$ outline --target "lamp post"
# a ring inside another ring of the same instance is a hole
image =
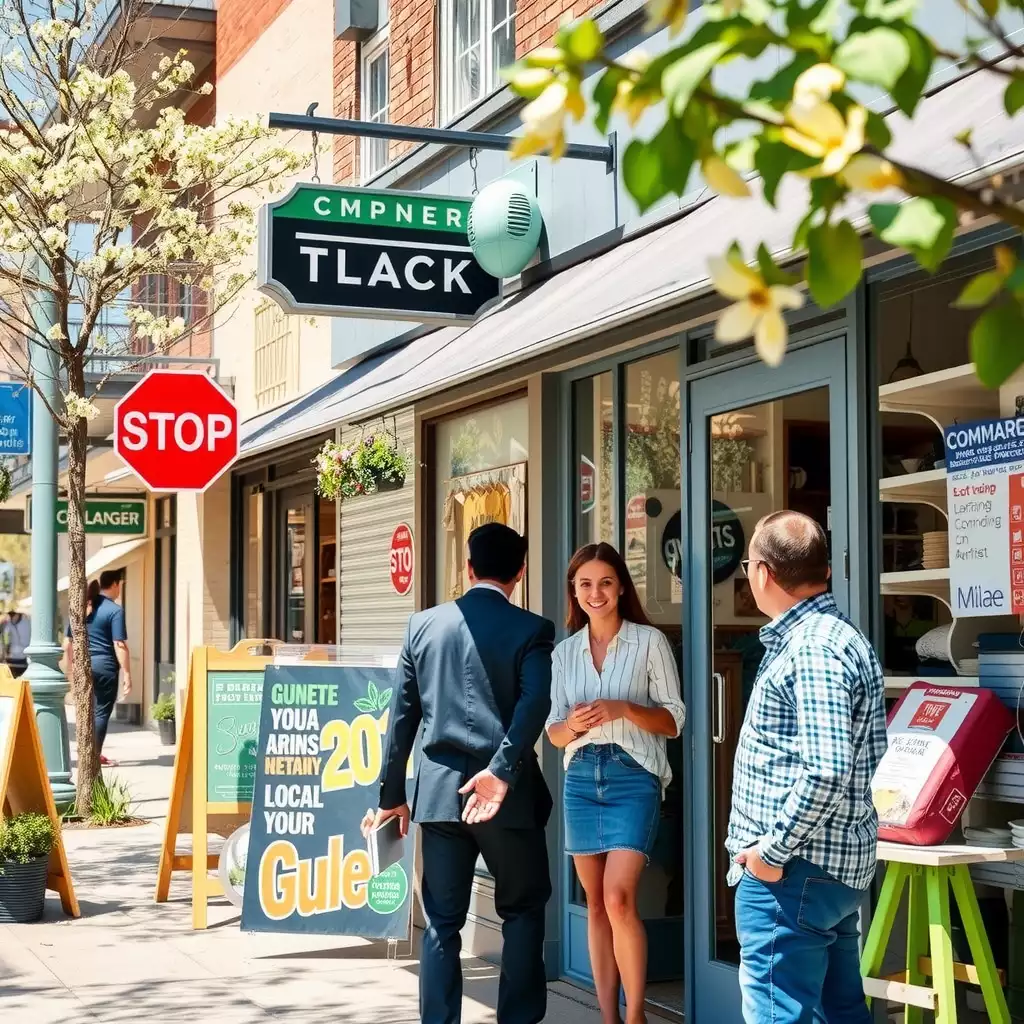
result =
[[[47,406],[56,407],[60,400],[57,357],[50,347],[34,339],[30,343],[30,365],[36,388],[46,393],[46,402],[36,389],[32,394],[32,427],[31,640],[26,652],[29,664],[24,677],[30,685],[50,783],[58,813],[73,806],[76,791],[71,781],[69,731],[65,708],[68,683],[59,667],[62,651],[55,638],[55,614],[57,590],[57,551],[56,510],[58,471],[58,437],[57,426]],[[33,306],[33,318],[39,335],[44,337],[56,318],[55,301],[48,291],[36,296]]]

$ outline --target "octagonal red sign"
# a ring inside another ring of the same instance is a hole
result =
[[[153,370],[116,405],[114,420],[114,448],[119,457],[153,491],[204,491],[237,459],[239,447],[237,408],[218,384],[205,373],[194,371]]]

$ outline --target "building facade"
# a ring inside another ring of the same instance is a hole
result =
[[[430,328],[384,320],[306,319],[287,315],[255,293],[214,330],[213,348],[243,414],[241,458],[233,470],[200,498],[178,496],[175,527],[177,665],[198,642],[227,646],[244,637],[340,645],[347,655],[395,656],[409,614],[464,592],[464,536],[480,520],[500,518],[529,536],[529,574],[516,600],[561,624],[566,612],[564,568],[577,545],[605,539],[623,551],[647,612],[676,650],[688,713],[688,727],[669,747],[674,777],[639,898],[650,939],[650,998],[693,1021],[739,1020],[736,936],[722,842],[730,806],[732,757],[761,652],[759,615],[738,566],[754,523],[771,510],[796,507],[829,531],[836,599],[879,647],[892,698],[914,677],[978,684],[972,647],[980,632],[1017,632],[1018,620],[953,619],[947,569],[926,564],[924,536],[947,529],[941,427],[955,419],[1005,414],[1024,407],[1024,380],[987,392],[975,379],[967,345],[969,318],[948,308],[966,276],[989,260],[1003,229],[978,222],[960,234],[948,263],[934,276],[922,275],[899,253],[872,248],[864,282],[841,308],[805,308],[790,320],[791,348],[781,368],[767,371],[749,345],[719,347],[711,337],[720,302],[711,289],[705,262],[735,239],[785,252],[800,212],[799,196],[781,191],[777,208],[713,196],[696,178],[690,193],[639,215],[615,170],[596,163],[538,158],[511,164],[506,155],[338,137],[318,168],[322,180],[464,197],[509,174],[536,196],[546,222],[542,250],[518,279],[504,282],[502,299],[469,327]],[[561,18],[593,12],[619,54],[666,47],[665,33],[647,33],[641,4],[628,0],[585,4],[468,0],[380,0],[377,7],[340,0],[280,0],[254,5],[231,0],[217,10],[217,113],[303,112],[314,101],[339,117],[514,133],[519,103],[500,82],[499,67],[550,39]],[[976,111],[997,109],[1000,83],[944,68],[912,126],[894,117],[892,126],[905,157],[953,178],[1010,169],[1024,161],[1024,128],[999,117],[977,122]],[[548,834],[556,892],[548,910],[548,975],[588,985],[587,909],[561,841],[561,758],[544,740],[539,754],[557,803]],[[348,443],[382,431],[411,459],[405,486],[334,503],[316,494],[313,457],[326,439]],[[486,865],[480,864],[466,940],[470,951],[496,956],[501,934]],[[393,532],[406,525],[414,537],[413,589],[399,594],[391,584],[387,554]],[[1006,820],[999,806],[976,800],[968,812],[975,823]],[[950,37],[945,10],[928,3],[921,16]],[[940,655],[921,661],[915,640],[931,632]],[[612,144],[621,155],[633,131],[618,120]],[[973,125],[972,155],[948,140]],[[571,141],[605,142],[584,124]]]

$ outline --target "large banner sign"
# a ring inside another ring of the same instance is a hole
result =
[[[1024,417],[1009,417],[950,426],[945,429],[951,606],[954,617],[1024,613]]]
[[[501,282],[481,268],[469,245],[468,220],[472,199],[412,192],[350,188],[316,184],[299,184],[283,199],[260,209],[258,287],[289,312],[406,320],[443,324],[472,321],[484,305],[501,295]]]
[[[383,746],[393,695],[391,670],[316,664],[268,665],[265,674],[260,732],[241,921],[242,930],[339,934],[375,938],[405,939],[410,933],[414,843],[409,838],[403,860],[374,877],[360,823],[367,809],[377,805]]]

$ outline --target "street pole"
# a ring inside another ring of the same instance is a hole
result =
[[[65,704],[69,686],[59,667],[62,651],[56,641],[57,553],[56,510],[58,474],[58,430],[47,404],[56,409],[60,401],[56,352],[34,338],[30,343],[30,364],[35,386],[45,394],[46,400],[34,389],[32,395],[32,429],[31,642],[26,651],[29,663],[24,678],[29,681],[49,779],[59,814],[74,805],[76,791],[71,781],[69,733]],[[51,292],[40,292],[33,303],[33,318],[39,335],[44,337],[56,319],[56,308]]]

